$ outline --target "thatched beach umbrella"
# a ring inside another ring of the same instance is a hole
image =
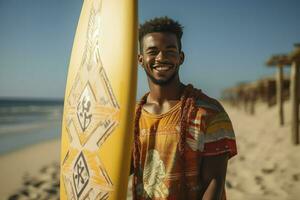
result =
[[[291,61],[290,61],[288,56],[284,54],[277,54],[279,55],[274,55],[270,57],[266,63],[267,66],[273,67],[273,66],[277,67],[276,80],[276,100],[278,107],[279,117],[279,121],[280,125],[284,125],[284,119],[283,100],[283,67],[291,64]]]
[[[291,88],[290,86],[291,92],[291,99],[292,127],[291,126],[292,132],[292,142],[295,144],[299,144],[299,88],[300,90],[299,83],[299,77],[300,57],[300,44],[295,44],[294,47],[295,47],[293,51],[289,54],[289,58],[292,62],[291,71]]]

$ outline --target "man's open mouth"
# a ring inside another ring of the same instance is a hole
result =
[[[153,69],[159,72],[162,72],[170,70],[170,69],[174,67],[171,65],[156,65],[158,66],[153,66]]]

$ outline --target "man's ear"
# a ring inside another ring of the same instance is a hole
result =
[[[142,54],[138,54],[138,60],[139,66],[140,64],[143,68],[143,61],[144,63],[143,55]]]
[[[180,65],[182,65],[185,59],[185,55],[183,51],[181,51],[179,57],[180,55]]]

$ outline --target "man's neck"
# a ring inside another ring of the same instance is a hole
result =
[[[167,102],[171,101],[175,101],[180,100],[181,95],[185,86],[184,84],[179,81],[174,81],[176,82],[171,82],[170,84],[164,85],[159,85],[151,83],[149,84],[150,92],[149,96],[147,101],[158,105],[161,105]]]

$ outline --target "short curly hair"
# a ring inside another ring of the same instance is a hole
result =
[[[183,33],[183,27],[179,22],[172,19],[166,16],[162,17],[157,17],[144,22],[144,23],[140,25],[139,30],[139,37],[140,51],[142,51],[143,43],[143,37],[149,33],[158,32],[165,32],[172,33],[176,35],[179,49],[181,52],[182,43],[181,45],[181,40]]]

